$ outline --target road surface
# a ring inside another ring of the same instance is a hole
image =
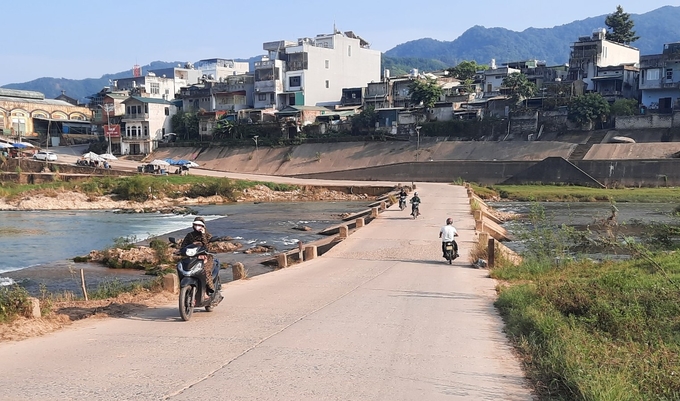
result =
[[[493,306],[495,282],[488,277],[488,271],[471,268],[466,256],[474,239],[474,225],[464,187],[440,184],[418,184],[418,192],[422,199],[422,216],[416,220],[394,206],[318,259],[246,280],[230,283],[223,287],[224,302],[211,313],[197,311],[190,322],[181,321],[175,304],[140,311],[125,318],[89,319],[50,335],[0,345],[0,400],[293,400],[532,400],[523,372],[503,333],[503,324]],[[447,216],[452,216],[460,234],[460,258],[451,266],[442,258],[438,233]]]

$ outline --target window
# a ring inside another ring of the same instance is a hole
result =
[[[139,105],[137,107],[137,114],[142,114],[142,107],[143,106]]]
[[[671,81],[673,80],[673,69],[666,69],[666,80]]]
[[[289,86],[292,87],[297,87],[301,86],[301,77],[299,76],[293,76],[289,77]]]
[[[148,137],[148,126],[144,126],[143,129],[144,127],[144,136],[147,137]]]
[[[348,47],[348,57],[351,57],[352,55],[352,47],[350,44]]]
[[[330,87],[330,83],[329,80],[326,80],[325,83],[325,87],[328,88]]]
[[[267,95],[265,94],[260,93],[259,95],[258,93],[258,101],[266,101],[267,99]]]
[[[149,112],[148,108],[148,104],[145,104],[144,107],[144,112],[147,113]]]
[[[160,88],[159,83],[150,83],[150,93],[153,94],[160,94]]]
[[[329,64],[330,64],[329,60],[325,60],[325,69],[329,69]]]
[[[165,115],[168,116],[170,115],[169,108],[170,107],[165,107]]]
[[[659,69],[650,69],[648,70],[647,71],[647,80],[652,81],[660,80],[659,79]]]

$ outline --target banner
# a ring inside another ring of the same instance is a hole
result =
[[[108,138],[117,138],[121,136],[120,131],[120,125],[103,125],[104,129],[105,137]]]

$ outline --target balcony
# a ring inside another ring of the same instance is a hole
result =
[[[126,114],[123,116],[123,120],[134,120],[145,121],[149,119],[149,113],[138,113],[134,114]]]
[[[673,82],[672,80],[668,81],[664,79],[652,81],[647,81],[644,83],[640,83],[639,89],[643,90],[664,89],[680,89],[680,82]]]

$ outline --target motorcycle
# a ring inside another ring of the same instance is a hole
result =
[[[407,205],[406,198],[405,196],[401,196],[400,198],[399,196],[399,207],[402,212],[405,209]]]
[[[417,203],[413,203],[413,207],[412,212],[413,219],[415,219],[420,215],[419,210],[419,202],[415,202]]]
[[[453,260],[454,260],[459,256],[454,250],[454,242],[452,241],[446,241],[444,245],[445,252],[446,258],[449,264],[452,264]]]
[[[204,307],[207,312],[211,312],[222,300],[221,289],[221,284],[219,276],[219,263],[217,259],[213,258],[214,262],[212,272],[212,277],[214,284],[215,291],[208,296],[206,278],[203,271],[205,260],[199,257],[203,255],[207,256],[212,254],[205,247],[195,244],[189,244],[181,248],[178,253],[182,258],[178,263],[176,268],[180,282],[179,301],[179,310],[181,318],[185,321],[189,321],[195,308]],[[178,244],[173,237],[169,238],[171,243]]]

